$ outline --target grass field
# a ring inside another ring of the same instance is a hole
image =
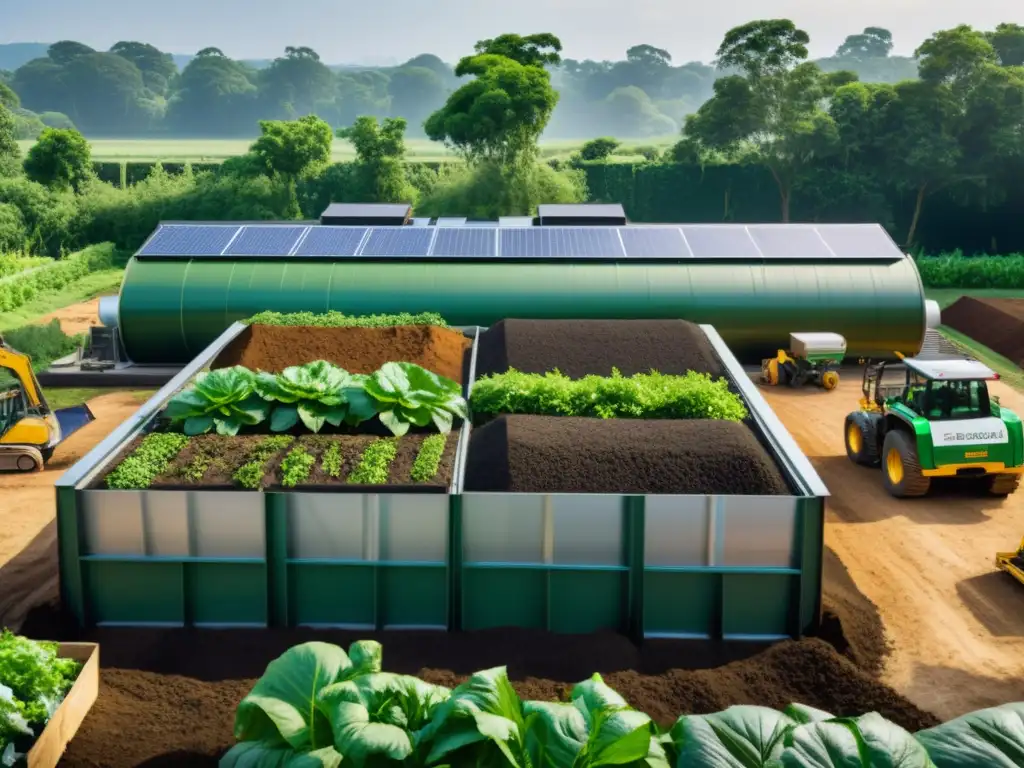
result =
[[[37,322],[39,318],[58,310],[103,294],[117,293],[124,273],[123,269],[110,269],[89,274],[69,285],[59,291],[40,294],[14,311],[0,313],[0,332]]]
[[[245,153],[253,140],[243,139],[97,139],[91,141],[93,160],[121,162],[127,161],[216,162]],[[456,156],[438,143],[423,139],[411,139],[406,141],[409,160],[421,162],[440,162],[456,160]],[[622,162],[636,162],[643,159],[636,148],[653,146],[663,150],[677,141],[678,137],[670,136],[643,142],[624,142],[614,160]],[[541,142],[541,153],[546,158],[567,158],[586,141],[582,140],[554,140]],[[333,143],[333,160],[339,162],[355,159],[354,149],[349,142],[336,138]],[[33,141],[20,142],[23,153],[32,147]]]

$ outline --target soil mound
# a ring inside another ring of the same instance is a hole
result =
[[[325,359],[353,373],[371,374],[387,362],[410,362],[460,383],[462,379],[463,353],[471,343],[461,332],[434,326],[402,326],[378,328],[339,327],[269,326],[253,325],[247,328],[222,351],[213,363],[212,368],[221,368],[239,365],[252,369],[278,373],[288,367]]]
[[[472,431],[466,467],[465,486],[466,491],[504,491],[538,493],[636,493],[782,495],[790,492],[775,463],[747,426],[739,423],[711,420],[651,420],[599,419],[506,414]]]
[[[1018,366],[1024,367],[1024,299],[977,299],[969,297],[962,297],[942,312],[942,323],[947,326],[977,341],[1005,357]]]
[[[615,367],[625,376],[655,371],[670,375],[682,375],[690,371],[708,373],[715,377],[724,376],[724,369],[708,340],[697,325],[681,320],[536,320],[506,319],[497,323],[479,337],[476,370],[476,376],[506,372],[510,367],[526,373],[542,374],[557,369],[569,378],[581,378],[587,375],[609,376]]]

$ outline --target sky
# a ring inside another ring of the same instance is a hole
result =
[[[471,51],[475,41],[507,32],[553,32],[562,39],[566,58],[621,59],[627,47],[644,42],[668,50],[676,63],[711,59],[726,30],[755,18],[790,18],[811,35],[811,57],[830,55],[845,37],[870,25],[891,29],[898,54],[907,55],[933,31],[967,23],[979,28],[993,28],[998,22],[1024,22],[1024,4],[1000,0],[772,0],[738,0],[688,3],[683,0],[518,0],[500,3],[483,0],[370,0],[307,0],[286,4],[280,0],[61,0],[32,3],[21,0],[0,0],[4,5],[0,42],[49,42],[71,38],[103,50],[119,40],[147,41],[170,53],[190,54],[206,46],[217,46],[234,59],[274,58],[288,45],[313,47],[327,63],[394,64],[426,51],[452,62]]]

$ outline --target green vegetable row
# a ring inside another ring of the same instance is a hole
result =
[[[977,711],[914,735],[874,713],[856,717],[840,717],[796,703],[782,711],[756,706],[737,706],[709,715],[683,715],[665,732],[646,715],[635,710],[597,674],[573,688],[569,702],[521,701],[510,683],[504,666],[479,672],[453,690],[409,676],[382,672],[382,645],[373,641],[358,641],[347,650],[319,641],[293,647],[273,662],[236,710],[234,733],[238,743],[221,759],[220,768],[257,768],[283,765],[334,768],[342,764],[360,768],[450,766],[454,768],[595,768],[615,765],[636,768],[973,768],[1007,768],[1024,765],[1024,702]]]
[[[325,424],[357,426],[375,417],[397,437],[406,434],[411,426],[425,427],[432,423],[440,433],[449,433],[455,418],[467,419],[468,411],[458,383],[411,363],[389,362],[371,375],[354,374],[323,360],[287,368],[280,374],[252,371],[240,366],[199,374],[191,387],[179,393],[169,402],[164,414],[173,423],[181,423],[185,435],[198,435],[214,430],[221,435],[236,435],[242,427],[252,427],[268,421],[272,432],[287,432],[300,422],[310,431],[317,434]]]
[[[684,375],[666,375],[655,372],[624,377],[615,369],[610,377],[588,376],[575,381],[557,371],[541,375],[522,373],[513,369],[505,373],[482,377],[474,382],[471,393],[471,404],[474,414],[527,414],[611,418],[656,419],[708,419],[742,421],[748,414],[742,399],[729,389],[729,382],[723,378],[715,380],[708,374],[690,372]]]
[[[0,766],[12,766],[20,759],[39,735],[70,689],[83,666],[74,660],[59,658],[57,643],[33,641],[4,630],[0,635]]]
[[[242,322],[248,325],[342,327],[376,328],[415,325],[425,325],[448,327],[447,322],[438,314],[429,312],[414,314],[407,313],[367,315],[347,315],[334,310],[323,313],[304,312],[292,313],[282,313],[270,311],[261,312]]]
[[[189,441],[185,435],[166,433],[155,433],[145,437],[137,448],[116,467],[106,478],[108,489],[146,489],[157,477],[165,472],[170,464]]]

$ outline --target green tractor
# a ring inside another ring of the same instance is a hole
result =
[[[901,358],[899,362],[870,364],[865,367],[860,409],[846,416],[844,435],[848,457],[857,464],[881,468],[888,493],[898,498],[924,496],[930,489],[932,478],[952,478],[974,482],[989,495],[1006,496],[1017,490],[1024,467],[1024,434],[1019,416],[1001,405],[997,397],[990,396],[986,382],[998,379],[998,375],[976,360],[958,358],[942,359]]]

